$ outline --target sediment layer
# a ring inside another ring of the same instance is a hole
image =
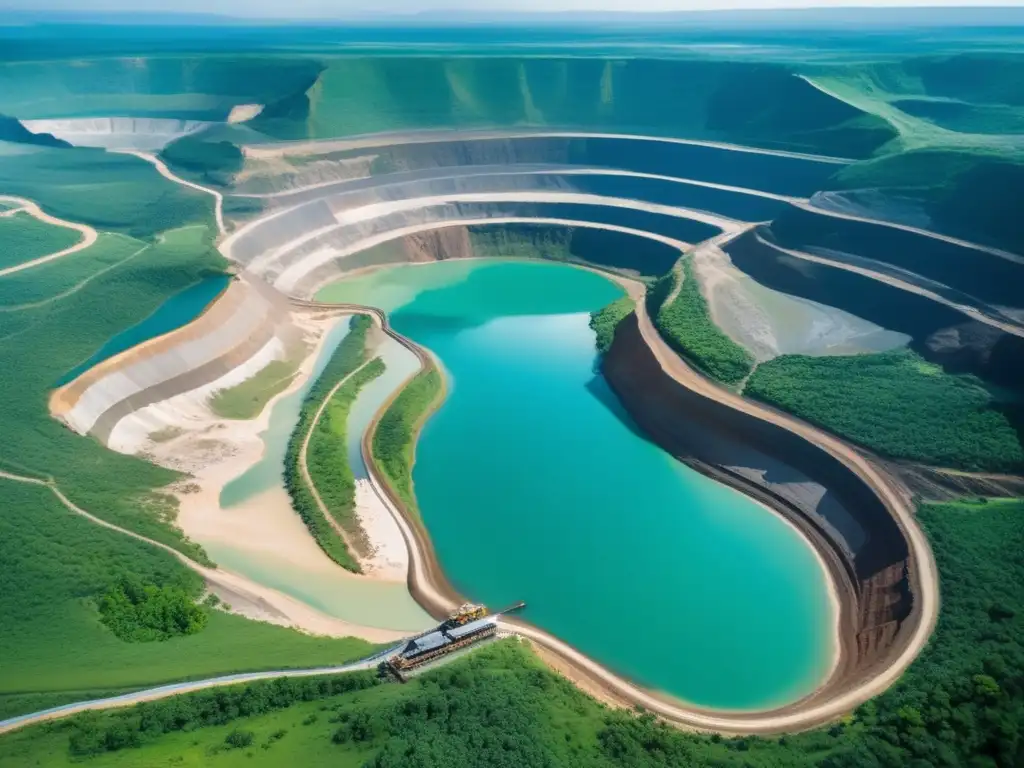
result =
[[[50,395],[50,412],[80,434],[91,434],[107,444],[113,431],[124,418],[151,405],[203,386],[228,375],[265,350],[275,338],[282,339],[281,353],[292,333],[286,300],[260,281],[238,276],[203,314],[186,326],[143,343],[100,363]]]

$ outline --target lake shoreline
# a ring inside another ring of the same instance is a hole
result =
[[[600,667],[602,674],[590,674],[573,658],[576,654],[559,651],[567,645],[535,627],[516,620],[503,619],[503,624],[547,648],[584,677],[600,685],[611,697],[628,701],[663,702],[653,708],[666,719],[684,727],[705,728],[733,733],[769,733],[816,726],[850,709],[868,697],[858,695],[857,686],[885,667],[885,663],[857,664],[857,643],[854,630],[857,591],[835,548],[830,546],[826,532],[770,494],[753,494],[748,484],[696,462],[684,462],[699,472],[747,495],[781,517],[802,536],[824,570],[835,614],[834,649],[829,673],[811,693],[783,706],[751,711],[703,708],[638,687]],[[371,447],[373,433],[386,403],[363,436],[364,458],[374,485],[400,523],[410,551],[409,589],[415,600],[434,617],[441,618],[464,599],[444,574],[429,535],[416,513],[406,507],[388,485],[373,461]],[[366,307],[361,308],[377,317],[385,331],[419,358],[423,367],[435,365],[431,353],[391,329],[384,311]],[[572,265],[597,272],[623,285],[633,299],[642,298],[643,286],[636,281],[585,265]],[[904,632],[900,648],[911,645],[910,632]],[[428,419],[432,409],[419,420],[418,429]],[[915,599],[915,619],[922,614]],[[355,311],[356,305],[345,305]],[[609,685],[610,678],[618,683]]]

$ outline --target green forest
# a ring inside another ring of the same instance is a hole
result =
[[[299,464],[302,445],[313,424],[318,409],[334,387],[366,362],[366,337],[372,323],[367,315],[356,315],[351,320],[349,332],[335,350],[323,371],[304,399],[297,423],[291,434],[286,453],[284,479],[293,506],[323,551],[340,566],[355,573],[362,572],[358,560],[335,529],[322,513],[304,479]],[[344,496],[347,488],[354,492],[343,441],[340,444],[340,454],[329,447],[329,433],[321,433],[321,439],[311,441],[311,448],[308,452],[309,470],[325,503],[342,518],[346,517]],[[360,387],[383,371],[382,366],[371,377],[362,376],[359,380]],[[341,480],[342,487],[332,488],[332,481]],[[324,430],[331,430],[325,419],[320,420]],[[319,455],[312,447],[319,444]],[[359,391],[350,394],[350,402]]]
[[[150,316],[167,299],[224,267],[223,260],[212,247],[212,233],[204,227],[180,235],[181,229],[151,242],[105,232],[94,245],[70,257],[5,277],[0,283],[0,408],[4,415],[0,468],[32,477],[51,477],[74,503],[104,519],[179,549],[200,562],[208,562],[200,547],[185,540],[173,523],[176,512],[172,498],[156,491],[180,477],[176,472],[109,450],[92,438],[79,436],[50,416],[47,401],[51,390],[65,374],[99,350],[110,338]]]
[[[591,314],[590,326],[595,332],[598,353],[605,354],[611,346],[616,329],[621,321],[634,310],[635,303],[632,298],[627,296],[619,299]]]
[[[308,469],[323,502],[327,507],[335,521],[345,530],[358,555],[368,554],[365,537],[355,513],[355,478],[349,463],[346,426],[351,406],[364,386],[384,373],[385,363],[379,358],[375,358],[353,374],[351,379],[336,391],[314,429],[307,454]]]
[[[181,186],[163,178],[151,163],[134,156],[88,148],[41,148],[29,153],[5,154],[0,163],[0,189],[3,193],[27,198],[36,202],[47,212],[59,218],[85,223],[104,231],[121,233],[143,239],[151,239],[161,232],[194,223],[213,224],[212,198],[208,194]]]
[[[473,226],[468,229],[474,255],[485,257],[518,258],[544,258],[559,261],[566,261],[572,258],[570,244],[572,237],[572,229],[565,226],[515,224],[499,226]]]
[[[236,765],[325,764],[371,768],[507,767],[592,768],[676,768],[680,766],[731,768],[908,768],[975,766],[1014,768],[1024,759],[1024,599],[1024,501],[994,501],[928,506],[920,509],[920,519],[933,543],[942,581],[943,609],[934,638],[896,686],[837,723],[813,731],[770,738],[709,736],[678,731],[642,713],[608,710],[542,665],[526,648],[513,640],[501,641],[401,685],[383,684],[370,673],[301,680],[281,680],[194,694],[33,727],[0,738],[0,762],[9,767],[69,765],[86,756],[88,765]]]
[[[689,256],[680,260],[678,268],[662,277],[649,292],[649,313],[654,318],[656,326],[669,345],[709,376],[727,384],[738,384],[752,371],[755,361],[753,355],[726,335],[713,323]],[[678,279],[682,281],[676,296],[672,298]]]
[[[176,501],[161,490],[181,475],[138,458],[109,450],[93,438],[79,436],[49,415],[47,399],[56,382],[118,334],[148,317],[169,298],[226,266],[213,246],[212,197],[182,192],[146,162],[125,156],[68,150],[67,163],[45,154],[3,156],[0,178],[4,191],[36,198],[47,210],[72,220],[106,221],[129,234],[102,232],[96,244],[69,257],[5,277],[0,283],[0,407],[3,414],[0,470],[52,481],[73,503],[102,519],[174,547],[201,563],[211,564],[200,546],[186,539],[175,525]],[[169,555],[70,513],[47,488],[0,480],[4,513],[0,515],[0,627],[0,717],[167,682],[251,670],[332,664],[364,655],[370,646],[362,641],[319,638],[201,606],[206,625],[195,634],[177,634],[159,642],[127,642],[101,620],[100,600],[124,576],[175,595],[168,605],[183,607],[178,589],[194,602],[201,598],[202,580]],[[110,622],[124,629],[146,621],[144,610],[125,622],[111,618]],[[158,228],[169,221],[183,229],[168,231]],[[129,168],[132,182],[115,172]],[[17,189],[8,184],[9,173],[17,177]],[[42,165],[23,166],[32,158]]]
[[[130,642],[149,642],[198,633],[207,625],[208,615],[195,600],[195,595],[180,587],[172,585],[162,586],[146,583],[136,575],[124,574],[117,579],[97,601],[102,623],[110,629],[119,639]]]
[[[1005,415],[994,407],[992,396],[975,377],[951,375],[911,351],[902,349],[882,353],[850,356],[814,357],[797,355],[783,356],[760,365],[745,385],[744,394],[768,402],[887,457],[912,460],[934,465],[972,471],[1014,472],[1024,468],[1024,454],[1017,434]]]
[[[0,570],[4,578],[0,606],[0,718],[68,702],[169,682],[235,672],[334,664],[366,655],[372,646],[360,640],[319,638],[197,605],[204,588],[202,578],[162,550],[97,525],[68,511],[47,488],[0,479],[0,494],[4,500],[4,514],[0,514]],[[162,589],[171,607],[184,608],[182,597],[187,595],[190,615],[200,610],[205,616],[200,632],[172,632],[159,642],[135,642],[138,632],[152,622],[167,629],[161,606],[148,620],[144,611],[130,616],[103,606],[104,598],[125,580]]]
[[[443,375],[432,365],[413,377],[380,419],[372,438],[372,451],[374,460],[410,511],[417,510],[412,484],[412,469],[414,461],[416,433],[419,425],[443,391]]]
[[[56,226],[42,222],[27,213],[19,212],[11,215],[0,217],[0,269],[10,267],[69,248],[81,240],[82,235],[74,229]]]

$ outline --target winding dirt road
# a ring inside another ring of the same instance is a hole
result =
[[[94,245],[98,238],[98,232],[90,226],[57,218],[48,214],[36,203],[28,199],[12,196],[0,195],[0,203],[14,203],[21,206],[20,210],[49,225],[72,229],[80,233],[83,237],[80,241],[69,248],[0,270],[0,277],[26,270],[71,255]]]
[[[139,150],[123,149],[119,150],[110,150],[113,152],[135,156],[153,165],[160,175],[173,182],[200,192],[213,196],[215,201],[214,213],[217,227],[221,236],[225,236],[227,232],[224,221],[223,212],[223,194],[218,191],[195,183],[182,178],[173,173],[169,168],[160,158],[153,154]]]
[[[378,148],[401,145],[444,142],[536,138],[564,138],[624,140],[707,147],[744,153],[775,156],[841,165],[852,163],[851,159],[748,146],[716,141],[630,134],[560,130],[437,130],[365,134],[342,139],[304,140],[289,142],[278,142],[268,146],[249,145],[245,147],[245,155],[256,158],[332,153],[352,150]]]
[[[324,412],[336,393],[349,381],[377,358],[370,358],[365,361],[357,368],[341,379],[327,394],[318,408],[304,437],[299,456],[299,465],[303,480],[310,490],[321,513],[340,537],[354,559],[358,559],[358,550],[348,533],[334,517],[320,496],[308,467],[307,456],[313,433]]]
[[[502,619],[501,630],[529,639],[565,664],[572,678],[597,687],[614,700],[642,706],[680,727],[736,734],[769,734],[807,729],[837,718],[891,685],[923,648],[934,626],[938,608],[937,576],[929,545],[914,520],[910,502],[864,458],[837,439],[787,415],[745,399],[701,377],[668,348],[647,316],[643,301],[638,301],[636,311],[641,333],[665,371],[683,385],[755,417],[772,421],[798,434],[833,454],[863,478],[877,493],[906,533],[916,567],[912,580],[921,616],[913,635],[897,659],[868,680],[828,700],[789,707],[778,713],[714,712],[705,711],[659,696],[615,674],[558,638],[537,627],[511,619]],[[371,441],[378,419],[387,408],[386,403],[363,436],[362,448],[371,486],[392,514],[408,546],[410,556],[409,589],[424,609],[440,619],[463,600],[442,572],[425,529],[407,511],[379,474],[372,458]],[[186,692],[181,686],[166,686],[134,694],[51,710],[0,723],[0,732],[43,720],[64,716],[83,709],[123,706]],[[167,546],[100,520],[74,505],[51,482],[0,472],[2,478],[48,487],[66,507],[95,523],[163,549],[209,580],[235,576],[206,568]],[[377,308],[354,305],[327,305],[295,300],[295,304],[370,315],[383,331],[416,355],[423,367],[435,365],[429,352],[390,328],[386,314]],[[332,670],[319,669],[259,673],[260,677],[231,677],[195,682],[191,686],[204,687],[278,676],[328,673]],[[334,671],[360,668],[349,664]],[[230,586],[237,587],[238,576]]]
[[[911,580],[920,616],[913,633],[896,660],[865,681],[829,699],[801,706],[799,702],[775,713],[721,712],[704,711],[657,695],[615,674],[558,638],[537,627],[511,619],[502,619],[503,628],[533,641],[564,660],[579,675],[606,689],[613,698],[646,708],[673,723],[688,728],[738,734],[770,734],[807,729],[836,719],[893,684],[925,646],[937,619],[939,602],[937,573],[930,546],[914,519],[912,503],[875,467],[847,444],[793,417],[744,398],[702,377],[682,361],[659,336],[646,312],[643,301],[637,301],[636,312],[642,336],[665,371],[683,386],[757,418],[767,420],[791,431],[829,452],[862,478],[875,491],[905,533],[915,567]],[[376,418],[364,434],[363,453],[372,487],[395,518],[410,551],[409,587],[412,594],[425,610],[439,618],[464,601],[442,572],[427,534],[389,487],[375,466],[370,449]],[[423,366],[434,365],[428,351],[391,329],[382,310],[354,305],[332,305],[374,315],[386,333],[415,354]],[[319,306],[314,302],[300,302],[306,306]]]
[[[279,678],[304,677],[345,673],[375,668],[385,656],[395,651],[400,646],[394,646],[358,661],[339,666],[233,674],[204,680],[175,683],[117,696],[74,703],[7,719],[0,721],[0,734],[28,726],[85,712],[131,706],[141,703],[212,688]]]
[[[254,608],[260,615],[260,619],[285,626],[315,627],[316,633],[336,637],[356,637],[372,642],[392,642],[403,638],[406,633],[361,626],[340,620],[317,611],[289,595],[253,582],[243,576],[219,567],[213,568],[202,565],[181,552],[165,544],[103,520],[74,504],[53,481],[23,476],[0,470],[0,478],[11,481],[43,487],[51,491],[65,508],[95,524],[164,551],[201,576],[212,591],[233,595]]]

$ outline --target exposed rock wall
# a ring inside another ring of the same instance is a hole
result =
[[[829,265],[802,260],[779,250],[758,231],[750,231],[733,240],[725,249],[735,265],[751,277],[769,288],[839,308],[886,328],[910,335],[913,339],[910,346],[925,358],[958,373],[973,373],[1006,387],[1024,391],[1024,339],[967,317],[949,306],[869,277]]]
[[[912,604],[906,573],[908,548],[902,532],[870,488],[836,458],[780,426],[749,416],[682,386],[664,371],[640,333],[635,314],[622,321],[602,365],[605,377],[637,424],[666,450],[697,469],[766,502],[800,527],[821,550],[842,592],[846,584],[843,637],[853,664],[847,675],[861,674],[893,646],[902,623],[910,615]],[[770,480],[785,466],[834,493],[841,507],[855,518],[856,528],[864,537],[862,541],[848,541],[847,526],[833,524],[818,506],[790,493],[779,493]],[[738,472],[729,463],[752,464],[750,448],[768,459],[761,473]],[[730,460],[730,450],[740,458]]]

